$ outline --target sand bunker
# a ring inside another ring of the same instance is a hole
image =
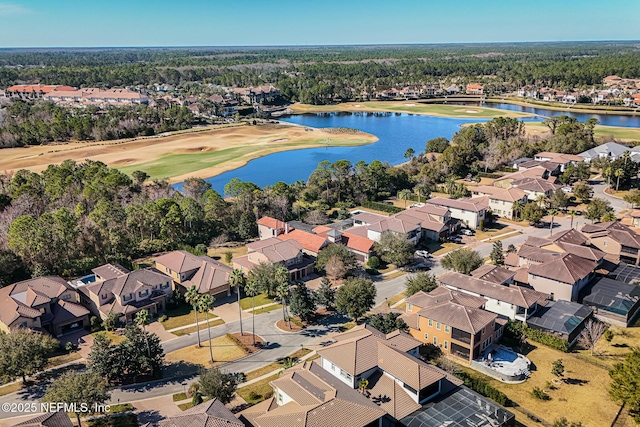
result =
[[[477,110],[466,110],[466,113],[470,113],[475,114],[480,112]]]
[[[359,108],[362,106],[359,104],[355,104],[354,106],[355,108]]]
[[[408,106],[412,107],[416,105],[415,103],[405,103],[404,106]]]

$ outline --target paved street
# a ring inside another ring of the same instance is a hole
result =
[[[617,197],[614,197],[604,192],[604,189],[608,187],[605,181],[601,184],[592,185],[594,193],[594,197],[604,199],[610,202],[616,213],[622,210],[629,209],[629,204],[622,199]]]

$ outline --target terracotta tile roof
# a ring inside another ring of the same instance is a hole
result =
[[[172,251],[157,257],[153,257],[155,262],[164,266],[177,273],[185,273],[199,268],[202,264],[202,259],[184,250],[175,250],[177,251]]]
[[[158,427],[244,427],[244,424],[228,409],[219,400],[214,398],[189,409],[179,414],[158,422]]]
[[[462,305],[474,308],[482,308],[486,302],[485,298],[472,295],[462,292],[454,291],[444,286],[440,286],[428,293],[420,291],[408,298],[407,298],[406,302],[414,305],[422,309],[440,304],[446,301],[450,301]]]
[[[76,89],[70,86],[56,85],[45,85],[37,84],[35,85],[15,85],[8,88],[7,89],[8,92],[34,93],[48,93],[54,91],[72,91]]]
[[[365,237],[363,237],[347,232],[342,232],[342,242],[349,248],[356,251],[367,254],[371,252],[375,242]]]
[[[529,275],[542,277],[557,281],[571,285],[593,273],[598,264],[594,261],[569,253],[564,253],[562,256],[552,261],[541,264],[536,264],[529,266]]]
[[[476,83],[472,83],[467,85],[467,90],[478,89],[483,89],[483,85]]]
[[[416,316],[424,317],[472,334],[475,334],[494,322],[497,316],[493,313],[481,309],[469,307],[454,303],[450,301],[446,301],[441,303],[419,311]]]
[[[66,412],[59,411],[61,412],[47,413],[43,414],[29,420],[21,422],[17,424],[13,424],[14,427],[73,427],[74,425],[69,417]]]
[[[487,264],[485,264],[470,273],[472,276],[482,280],[501,285],[507,282],[514,277],[515,274],[516,273],[503,267]]]
[[[257,221],[257,225],[262,225],[268,227],[272,229],[282,229],[284,230],[286,226],[286,223],[284,222],[271,217],[265,216],[261,218]]]
[[[478,294],[485,297],[527,308],[536,303],[547,299],[549,295],[526,288],[515,286],[506,286],[493,283],[455,272],[449,272],[437,279],[446,286]]]
[[[343,234],[347,233],[348,234],[357,236],[367,238],[368,234],[368,226],[355,226],[357,227],[352,227],[347,229],[343,231]]]
[[[277,237],[278,239],[283,240],[294,240],[300,244],[303,248],[312,252],[318,253],[323,248],[328,245],[329,242],[326,238],[316,234],[314,234],[299,230],[292,230],[288,232],[290,233],[283,234]]]
[[[317,234],[320,234],[328,232],[332,230],[333,230],[333,228],[325,226],[326,225],[321,225],[312,229],[313,232]]]
[[[483,195],[482,197],[455,199],[449,199],[437,197],[427,200],[426,204],[430,204],[444,207],[458,209],[473,212],[479,212],[488,209],[489,205],[489,199]]]
[[[541,152],[535,155],[535,157],[549,158],[550,161],[558,162],[558,163],[581,162],[585,160],[581,156],[569,154],[561,153],[545,152]]]

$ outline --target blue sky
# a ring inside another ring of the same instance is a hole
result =
[[[455,0],[451,1],[415,0],[340,0],[58,0],[0,0],[0,47],[115,46],[231,46],[337,44],[375,44],[597,40],[639,40],[640,0]]]

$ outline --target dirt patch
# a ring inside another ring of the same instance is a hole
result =
[[[215,149],[211,147],[208,147],[203,146],[199,147],[193,147],[187,148],[180,150],[181,152],[188,153],[201,152],[205,152],[214,151]]]
[[[262,348],[264,344],[264,339],[257,335],[255,335],[255,346],[254,343],[254,336],[252,333],[246,332],[242,336],[239,332],[231,334],[236,338],[248,349],[250,353],[254,353]]]
[[[298,325],[293,322],[289,323],[282,319],[281,319],[276,323],[276,327],[281,330],[287,332],[299,332],[303,330],[304,328]]]
[[[287,141],[290,139],[286,138],[279,138],[281,139],[277,139],[270,141],[273,143],[278,142]]]
[[[126,165],[134,163],[139,162],[139,159],[121,159],[111,163],[115,166],[122,165]]]

